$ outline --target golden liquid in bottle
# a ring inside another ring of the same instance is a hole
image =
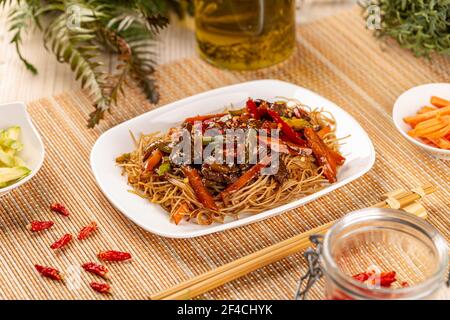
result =
[[[195,0],[196,16],[196,35],[199,53],[203,59],[216,66],[229,69],[240,70],[251,70],[270,66],[278,63],[289,57],[295,48],[295,0]]]

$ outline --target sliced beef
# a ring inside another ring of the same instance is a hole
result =
[[[204,179],[208,181],[213,181],[219,183],[225,184],[227,185],[236,181],[239,177],[238,171],[225,170],[228,166],[224,165],[214,164],[212,166],[204,163],[201,169],[201,173]]]
[[[279,163],[279,167],[277,173],[274,175],[273,176],[276,181],[281,185],[288,179],[289,175],[289,173],[284,162],[280,159]]]
[[[276,102],[272,104],[270,108],[278,113],[281,117],[292,118],[294,114],[291,108],[289,108],[285,102]]]

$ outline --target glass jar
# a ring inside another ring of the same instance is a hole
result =
[[[251,70],[270,66],[278,63],[289,57],[295,48],[295,0],[195,0],[196,39],[199,53],[202,58],[213,65],[224,68],[238,70]]]
[[[326,234],[323,241],[318,247],[319,251],[320,273],[325,277],[325,298],[336,300],[391,299],[448,299],[449,291],[446,287],[445,282],[448,270],[448,246],[446,241],[433,226],[417,216],[397,210],[376,208],[370,208],[357,211],[349,214],[334,224]],[[395,281],[390,285],[386,285],[386,279],[387,272],[394,276]]]

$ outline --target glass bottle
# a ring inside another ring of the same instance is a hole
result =
[[[238,70],[251,70],[270,66],[278,63],[289,57],[295,48],[295,0],[195,0],[196,39],[199,53],[202,58],[213,65],[224,68]]]
[[[448,244],[435,228],[424,220],[414,215],[397,210],[376,208],[369,208],[350,213],[334,224],[326,234],[323,240],[318,246],[317,256],[320,272],[325,278],[325,298],[334,300],[389,299],[449,299],[449,290],[445,285],[448,269]],[[396,281],[389,286],[383,285],[383,277],[381,273],[394,271]],[[363,273],[370,276],[366,281],[357,280],[355,276]],[[318,274],[317,269],[314,274]]]

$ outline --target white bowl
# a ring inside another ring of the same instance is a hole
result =
[[[394,104],[393,113],[393,120],[396,127],[405,138],[417,146],[428,152],[435,157],[441,159],[450,160],[450,150],[444,150],[430,146],[408,135],[408,131],[412,128],[403,121],[403,118],[415,115],[423,106],[430,105],[430,98],[433,96],[438,96],[445,99],[450,100],[450,83],[433,83],[418,86],[410,89],[401,95]]]
[[[159,108],[122,123],[104,133],[97,141],[92,149],[90,158],[92,170],[100,188],[113,205],[117,208],[126,216],[144,229],[162,236],[174,238],[191,238],[238,227],[272,217],[305,204],[337,189],[358,178],[370,170],[375,160],[375,152],[371,140],[355,119],[342,109],[330,101],[307,89],[285,82],[274,80],[261,80],[238,84],[213,90],[184,99]],[[184,223],[177,226],[169,221],[168,213],[159,206],[128,192],[131,188],[127,183],[127,178],[121,175],[121,170],[115,163],[115,158],[119,155],[133,150],[134,146],[130,136],[130,130],[136,135],[158,131],[164,132],[183,121],[187,117],[201,114],[216,113],[233,104],[235,106],[242,106],[249,97],[272,100],[279,96],[296,98],[309,106],[322,107],[333,114],[337,122],[337,137],[349,136],[341,150],[346,159],[345,163],[338,171],[337,182],[313,194],[269,210],[253,215],[243,215],[240,219],[220,224],[216,223],[206,226],[190,223]]]
[[[20,102],[14,102],[6,104],[0,105],[0,128],[3,129],[13,126],[21,126],[21,133],[20,140],[24,145],[24,149],[17,155],[24,160],[31,172],[28,176],[14,184],[4,188],[0,188],[0,197],[24,184],[31,179],[39,170],[43,164],[45,151],[43,143],[39,134],[32,122],[24,103]]]

